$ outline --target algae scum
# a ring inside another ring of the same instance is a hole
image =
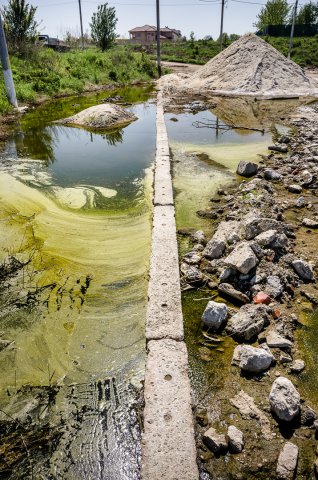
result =
[[[138,395],[143,377],[145,348],[144,328],[151,227],[152,166],[155,146],[155,106],[151,98],[151,88],[133,88],[55,101],[26,114],[3,148],[0,164],[1,276],[1,334],[0,341],[1,395],[0,399],[2,444],[0,452],[1,478],[85,478],[130,479],[139,478],[140,435]],[[95,133],[82,129],[52,125],[52,121],[74,113],[117,94],[139,119],[128,127],[110,132]]]

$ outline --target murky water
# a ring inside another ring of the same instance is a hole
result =
[[[137,393],[143,380],[145,347],[144,328],[151,227],[152,167],[155,145],[155,105],[150,98],[151,88],[136,88],[55,101],[27,114],[4,147],[0,163],[1,242],[0,259],[6,263],[11,256],[26,265],[8,280],[10,299],[2,306],[1,327],[4,339],[13,342],[0,352],[2,421],[23,416],[23,411],[29,411],[32,418],[38,417],[29,433],[48,425],[56,432],[55,443],[50,439],[50,451],[43,456],[35,449],[31,467],[22,454],[17,472],[32,468],[40,478],[63,478],[139,479],[140,429],[136,412]],[[53,125],[51,121],[73,114],[114,94],[121,96],[124,102],[133,102],[129,107],[139,119],[127,127],[112,132],[95,133],[80,129]],[[40,387],[48,388],[53,400],[48,400]],[[15,478],[8,465],[8,478]]]

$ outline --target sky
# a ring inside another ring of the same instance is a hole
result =
[[[161,26],[166,26],[180,30],[182,34],[188,37],[192,30],[196,38],[202,38],[207,35],[211,35],[215,39],[219,36],[220,26],[221,0],[160,0],[160,12]],[[31,4],[37,7],[37,21],[41,21],[41,33],[54,37],[62,38],[68,30],[75,34],[79,34],[80,29],[78,0],[26,0]],[[115,6],[118,19],[117,32],[122,38],[129,38],[128,30],[145,24],[156,25],[155,0],[109,0],[108,5]],[[224,16],[224,32],[241,34],[254,31],[253,23],[256,21],[256,17],[266,0],[226,0]],[[89,32],[89,25],[93,12],[97,10],[98,5],[105,2],[101,0],[81,0],[82,4],[83,24],[84,31]],[[0,0],[0,6],[8,4],[7,0]]]

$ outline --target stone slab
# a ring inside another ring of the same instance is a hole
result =
[[[142,476],[143,480],[197,480],[199,476],[196,461],[196,452],[191,404],[191,393],[187,367],[188,363],[187,352],[184,342],[179,342],[169,339],[153,341],[148,342],[148,355],[145,382],[145,421],[143,439],[143,453]]]
[[[170,162],[164,161],[156,161],[155,176],[154,184],[155,182],[154,197],[154,205],[172,205],[174,204],[172,183],[170,169]]]
[[[150,276],[148,288],[147,320],[146,325],[146,340],[154,339],[171,338],[178,340],[183,339],[183,321],[181,305],[181,296],[179,275],[178,252],[176,234],[176,228],[174,210],[174,206],[154,206],[152,241],[152,251],[150,263]]]

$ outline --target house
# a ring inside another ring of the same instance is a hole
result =
[[[141,27],[137,27],[129,31],[130,38],[130,42],[132,43],[144,45],[155,43],[157,39],[157,31],[156,27],[149,25],[145,25]],[[181,37],[181,30],[172,29],[165,27],[160,29],[160,37],[161,41],[175,41]]]

